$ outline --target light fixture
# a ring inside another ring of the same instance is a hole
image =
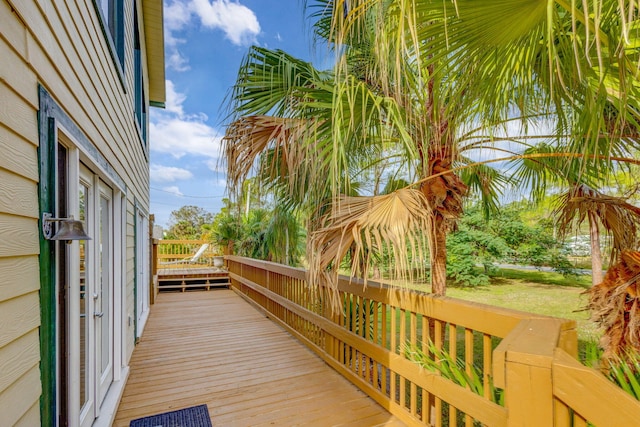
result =
[[[44,238],[48,240],[57,240],[70,242],[72,240],[91,240],[84,230],[82,222],[74,219],[73,216],[66,218],[54,218],[51,213],[43,213],[42,218],[42,227]],[[56,233],[53,232],[53,222],[59,222],[60,224]]]

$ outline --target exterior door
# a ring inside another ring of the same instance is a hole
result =
[[[136,230],[136,261],[135,263],[137,271],[136,284],[136,311],[137,315],[136,332],[136,336],[140,337],[144,328],[149,312],[150,299],[149,292],[149,222],[142,212],[138,212],[137,217]]]
[[[79,216],[92,240],[80,241],[78,257],[80,286],[79,299],[79,311],[77,315],[79,322],[79,369],[80,427],[90,426],[99,414],[100,407],[114,378],[114,259],[113,190],[85,167],[81,166],[78,187]],[[70,378],[69,384],[74,384],[75,378]]]
[[[114,261],[113,240],[113,192],[107,185],[99,180],[99,191],[97,219],[98,227],[96,234],[99,238],[95,243],[98,256],[98,275],[95,284],[93,297],[95,301],[95,306],[93,315],[96,340],[96,346],[97,394],[98,405],[102,403],[113,380],[113,358],[114,354],[113,345],[113,272]]]

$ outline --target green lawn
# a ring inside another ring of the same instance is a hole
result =
[[[590,285],[590,276],[580,276],[576,278],[565,278],[561,274],[535,271],[513,270],[502,269],[492,278],[490,286],[471,288],[447,287],[447,295],[451,297],[497,306],[528,312],[576,320],[578,325],[578,336],[581,341],[598,339],[599,334],[598,329],[589,319],[588,311],[583,311],[588,299],[582,294]]]

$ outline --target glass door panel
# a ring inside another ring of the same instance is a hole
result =
[[[94,296],[95,300],[95,311],[94,315],[96,335],[96,366],[98,374],[98,402],[101,403],[113,379],[113,323],[112,319],[113,311],[113,276],[112,271],[114,263],[113,248],[113,230],[112,193],[111,189],[101,182],[100,187],[99,207],[98,254],[99,258],[98,265],[99,278]]]
[[[80,407],[82,412],[89,400],[90,392],[90,376],[87,371],[89,364],[88,360],[90,353],[88,349],[89,341],[89,325],[90,317],[86,314],[90,312],[87,290],[88,271],[87,267],[88,261],[87,257],[89,253],[86,240],[79,241],[80,271],[80,323]],[[79,220],[82,221],[84,229],[89,230],[86,213],[90,210],[88,204],[90,200],[89,189],[87,184],[81,183],[79,187]]]
[[[87,427],[92,425],[96,415],[96,388],[94,359],[95,355],[94,346],[94,321],[93,317],[94,305],[93,297],[95,282],[95,236],[96,212],[95,176],[89,169],[81,165],[79,179],[77,186],[78,198],[78,218],[83,224],[84,229],[93,240],[78,240],[78,252],[79,262],[75,265],[79,270],[77,276],[79,291],[74,294],[79,300],[78,310],[69,314],[78,319],[79,327],[79,397],[80,403],[79,407],[80,427]]]

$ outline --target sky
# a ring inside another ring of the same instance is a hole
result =
[[[166,109],[150,108],[150,135],[151,211],[158,225],[168,226],[171,212],[185,205],[195,205],[215,214],[220,210],[225,192],[225,167],[220,161],[220,141],[224,134],[228,111],[225,101],[236,78],[239,67],[251,44],[273,49],[281,49],[301,59],[310,60],[314,58],[310,25],[305,19],[302,0],[164,0],[166,80]]]

